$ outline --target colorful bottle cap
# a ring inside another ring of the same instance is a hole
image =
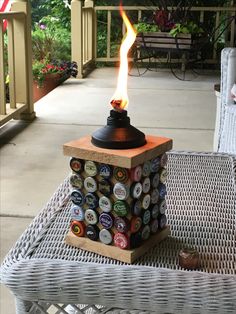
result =
[[[97,241],[99,237],[99,232],[100,232],[99,228],[95,225],[87,225],[86,228],[85,232],[87,237],[91,240],[93,241]]]
[[[99,233],[99,238],[101,242],[107,245],[111,243],[112,243],[113,239],[113,235],[112,234],[109,230],[105,229],[102,229]]]
[[[163,183],[159,184],[158,191],[159,189],[159,197],[160,199],[164,199],[167,193],[165,184],[161,184]]]
[[[167,179],[167,171],[164,167],[162,170],[161,168],[160,175],[160,181],[161,183],[165,183]]]
[[[77,174],[72,174],[70,177],[70,183],[73,188],[82,189],[83,187],[83,180],[81,176]]]
[[[152,159],[151,162],[151,172],[157,172],[159,170],[160,166],[160,158],[158,157],[156,157]]]
[[[142,219],[139,217],[134,216],[133,218],[132,216],[131,223],[131,233],[135,233],[139,231],[142,225]]]
[[[82,221],[84,221],[85,217],[85,213],[83,208],[77,205],[73,205],[71,208],[71,216],[73,220]]]
[[[118,232],[124,233],[128,232],[129,228],[130,228],[130,224],[128,220],[128,219],[120,217],[116,217],[114,223],[114,225]]]
[[[166,153],[164,153],[160,158],[160,165],[161,167],[165,167],[167,164],[168,158]]]
[[[147,240],[150,236],[150,226],[149,225],[145,225],[142,229],[141,232],[142,238],[143,240]]]
[[[151,187],[151,182],[149,177],[145,177],[142,182],[142,190],[144,194],[145,192],[145,194],[149,192]]]
[[[99,207],[100,207],[102,211],[106,212],[110,212],[112,209],[112,205],[111,201],[108,197],[104,196],[102,196],[99,200]]]
[[[151,196],[148,194],[146,194],[143,198],[142,202],[142,206],[145,210],[149,208],[148,207],[150,206],[151,199]]]
[[[152,187],[155,188],[157,188],[159,184],[159,173],[156,173],[152,174],[150,178]]]
[[[159,206],[159,210],[160,214],[165,214],[167,207],[166,201],[164,198],[161,202],[160,200]]]
[[[140,200],[134,200],[133,204],[132,205],[132,215],[139,216],[141,215],[142,209],[142,204]]]
[[[131,169],[130,176],[132,181],[139,182],[141,180],[142,174],[142,168],[140,165],[136,167]]]
[[[143,213],[142,217],[142,221],[144,225],[150,224],[149,223],[151,219],[151,212],[149,210],[145,210]]]
[[[94,193],[90,193],[90,192],[86,194],[85,197],[85,202],[88,206],[88,207],[92,209],[96,209],[98,206],[98,196]]]
[[[136,199],[137,199],[141,196],[142,192],[142,184],[139,182],[135,183],[133,183],[131,187],[131,196]]]
[[[71,194],[71,199],[74,204],[81,206],[83,205],[85,200],[84,197],[83,193],[79,190],[73,190]]]
[[[165,214],[161,215],[158,217],[159,228],[162,229],[164,228],[167,222],[167,219]]]
[[[138,233],[131,234],[130,239],[130,245],[131,249],[137,248],[141,245],[142,241],[142,236],[141,232],[136,232]]]
[[[159,193],[158,189],[153,189],[151,193],[151,202],[152,204],[156,204],[158,202],[159,198]]]
[[[73,234],[79,237],[83,237],[85,233],[85,224],[83,222],[77,221],[75,221],[75,220],[71,222],[71,230]]]
[[[97,189],[97,183],[95,179],[91,177],[86,177],[84,181],[84,185],[85,189],[89,192],[95,192]]]
[[[128,235],[126,235],[122,233],[119,232],[115,234],[114,238],[114,242],[115,246],[116,246],[122,249],[126,249],[127,248],[129,244],[129,240],[127,236]]]
[[[151,215],[153,219],[156,219],[158,217],[159,213],[159,208],[158,204],[156,204],[152,206],[151,211]]]
[[[107,180],[105,179],[103,179],[99,181],[98,188],[101,193],[107,196],[109,196],[112,192],[112,187],[111,183]]]
[[[113,216],[111,214],[107,213],[102,213],[99,217],[99,221],[102,226],[106,229],[108,229],[112,228],[114,220]]]
[[[104,178],[107,179],[111,177],[112,175],[112,169],[109,165],[105,164],[101,164],[99,168],[99,175]]]
[[[144,177],[148,177],[150,175],[151,171],[151,162],[149,161],[145,161],[147,162],[144,162],[142,169],[142,174]]]
[[[127,215],[129,210],[129,206],[125,201],[121,201],[119,200],[114,203],[113,208],[118,217],[123,217]]]
[[[73,157],[70,160],[70,167],[74,172],[78,173],[82,172],[83,168],[83,164],[81,160],[77,158]]]
[[[158,230],[158,228],[159,224],[157,219],[156,219],[152,220],[152,221],[150,225],[150,230],[152,234],[155,234]]]
[[[118,200],[126,200],[129,196],[129,187],[123,184],[118,182],[118,183],[115,184],[113,189],[113,193]]]
[[[89,224],[93,225],[97,224],[98,220],[98,216],[96,212],[92,209],[87,209],[85,212],[85,221]]]
[[[116,180],[120,182],[125,183],[127,182],[129,177],[129,173],[127,169],[119,167],[115,167],[113,173]]]
[[[86,161],[84,167],[84,169],[88,176],[96,176],[98,171],[97,172],[97,167],[95,163],[96,162],[90,161]]]

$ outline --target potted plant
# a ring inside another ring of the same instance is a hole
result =
[[[77,73],[77,66],[75,62],[63,61],[62,60],[71,60],[70,49],[70,32],[62,26],[59,19],[49,15],[44,17],[37,23],[35,23],[32,33],[33,66],[33,76],[34,84],[33,82],[34,101],[36,101],[45,95],[64,81],[71,76],[76,77]]]
[[[191,13],[191,2],[192,1],[188,2],[181,0],[178,3],[175,7],[172,5],[171,1],[161,0],[153,1],[153,5],[157,6],[159,8],[154,11],[151,21],[147,22],[140,22],[134,25],[139,33],[137,37],[137,41],[142,45],[143,44],[147,48],[179,49],[190,49],[194,43],[195,39],[202,36],[203,30],[194,20]]]
[[[71,76],[76,77],[77,75],[77,66],[76,62],[60,62],[56,61],[50,62],[47,60],[40,61],[35,61],[33,64],[33,87],[34,101],[37,101],[59,85]]]

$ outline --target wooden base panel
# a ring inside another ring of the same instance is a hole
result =
[[[153,235],[147,240],[145,241],[143,245],[138,248],[131,250],[123,250],[117,247],[109,245],[106,245],[100,242],[92,241],[90,239],[83,237],[76,237],[70,230],[65,239],[66,244],[82,249],[95,253],[127,263],[131,264],[137,259],[144,254],[150,249],[156,245],[170,235],[170,227],[166,226],[163,230],[159,231],[157,234]]]

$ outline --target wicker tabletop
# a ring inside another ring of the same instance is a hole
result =
[[[58,309],[58,313],[211,313],[235,313],[236,305],[236,250],[235,246],[236,232],[236,159],[231,156],[217,154],[169,152],[168,175],[167,213],[168,223],[171,227],[171,236],[139,259],[132,265],[125,265],[124,263],[66,245],[63,240],[68,231],[70,222],[70,188],[67,178],[58,189],[49,202],[28,228],[7,256],[1,268],[1,279],[12,291],[18,299],[17,304],[19,313],[48,313],[47,309],[53,304]],[[186,247],[196,247],[200,254],[201,266],[197,271],[187,271],[179,268],[177,258],[179,249]],[[102,306],[86,306],[77,304],[99,304]]]

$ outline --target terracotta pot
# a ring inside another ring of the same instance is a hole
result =
[[[68,76],[63,74],[56,73],[52,73],[46,75],[44,80],[42,86],[39,86],[37,81],[33,81],[33,92],[34,102],[36,102],[58,86],[59,85],[68,78]]]

